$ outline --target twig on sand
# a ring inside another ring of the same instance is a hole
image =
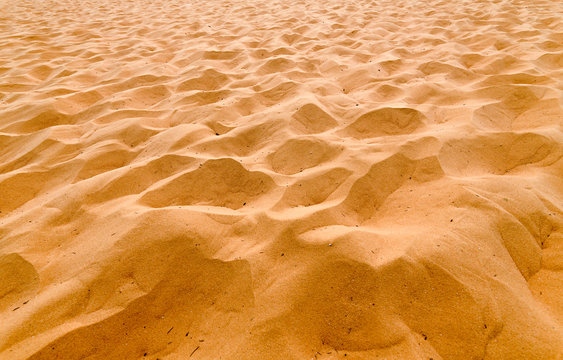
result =
[[[189,357],[193,357],[192,356],[200,347],[201,346],[197,346],[192,352]]]

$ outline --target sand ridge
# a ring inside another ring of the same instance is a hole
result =
[[[0,359],[434,359],[563,359],[563,28],[563,2],[546,0],[516,1],[313,1],[211,0],[206,2],[125,0],[0,0]]]

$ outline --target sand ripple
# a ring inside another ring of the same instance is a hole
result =
[[[563,2],[546,0],[516,1],[310,1],[48,0],[0,1],[0,359],[22,359],[490,359],[554,360],[563,358],[563,22]]]

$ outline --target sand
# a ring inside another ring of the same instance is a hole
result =
[[[323,1],[0,0],[0,360],[115,359],[276,359],[563,360],[563,2],[554,0],[444,1]]]

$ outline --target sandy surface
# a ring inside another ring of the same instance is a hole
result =
[[[309,1],[249,1],[0,0],[0,359],[280,359],[555,360],[563,357],[563,1]]]

